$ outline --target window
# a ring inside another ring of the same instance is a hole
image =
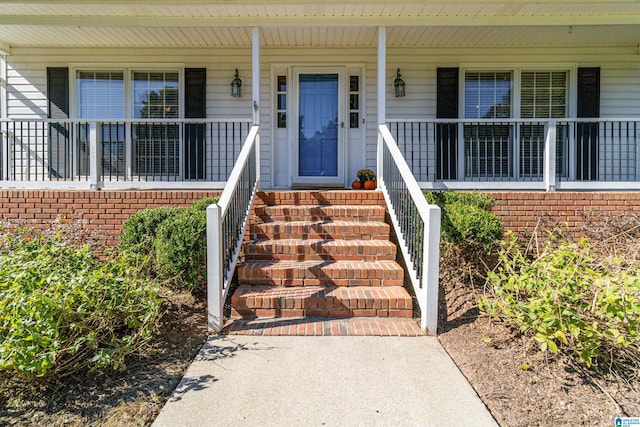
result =
[[[359,76],[355,76],[350,76],[349,81],[349,91],[350,95],[349,100],[349,128],[359,128],[360,91]]]
[[[569,71],[563,70],[537,70],[517,70],[510,71],[465,71],[463,84],[464,98],[463,110],[465,119],[477,119],[479,123],[468,123],[464,125],[465,176],[472,180],[516,179],[537,181],[543,178],[544,144],[545,140],[544,121],[550,118],[562,118],[567,116],[568,84]],[[557,130],[556,157],[557,161],[556,170],[559,175],[566,176],[568,169],[568,126],[558,123]],[[509,119],[517,116],[519,110],[520,118],[528,120],[521,123],[500,122],[500,119]],[[520,89],[519,99],[513,96],[515,87]],[[482,122],[491,119],[490,123]]]
[[[510,161],[512,154],[511,134],[512,130],[511,125],[507,123],[479,123],[464,124],[464,135],[465,176],[473,179],[500,178],[510,177],[513,173]],[[465,119],[493,119],[510,118],[512,109],[512,72],[465,72],[464,91],[465,101],[464,105]]]
[[[124,73],[120,71],[78,71],[76,80],[78,101],[78,116],[83,119],[125,119],[125,102]],[[103,155],[101,168],[102,176],[119,176],[124,174],[125,166],[125,132],[124,123],[111,122],[103,124],[101,131],[102,151]],[[88,144],[88,129],[84,129],[80,134],[83,135],[82,144]]]
[[[127,167],[132,167],[132,173],[140,179],[154,179],[175,180],[179,178],[180,170],[180,152],[181,128],[178,123],[170,121],[180,119],[180,78],[178,71],[104,70],[77,70],[76,75],[77,116],[82,119],[99,120],[113,120],[102,125],[101,136],[103,157],[101,175],[108,179],[125,179]],[[127,136],[130,132],[132,160],[126,158]],[[88,129],[83,129],[81,139],[88,144]],[[144,123],[149,119],[163,119],[168,121],[161,123]],[[130,125],[125,125],[124,118],[133,118],[139,120]]]
[[[168,179],[176,179],[180,171],[180,145],[179,124],[168,122],[166,123],[138,123],[133,126],[132,133],[134,160],[133,172],[146,179],[157,177]],[[133,102],[133,111],[135,119],[179,119],[179,81],[177,72],[141,72],[135,71],[132,76]]]
[[[277,104],[276,108],[277,116],[277,128],[286,128],[287,124],[286,110],[287,108],[286,100],[287,82],[287,76],[281,75],[277,77],[277,86],[276,90]]]
[[[521,76],[521,119],[537,119],[560,118],[567,117],[567,71],[522,71]],[[523,123],[520,127],[520,176],[524,178],[542,178],[542,173],[545,137],[544,124],[532,123]],[[566,176],[568,169],[567,158],[568,160],[567,144],[566,144],[568,128],[567,124],[558,124],[556,131],[556,171],[561,176]]]

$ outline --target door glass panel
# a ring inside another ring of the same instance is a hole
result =
[[[299,80],[299,176],[313,176],[334,177],[338,176],[338,74],[300,74]]]

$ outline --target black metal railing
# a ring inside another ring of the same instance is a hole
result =
[[[89,165],[90,149],[89,144],[85,141],[88,134],[87,123],[78,121],[65,120],[59,121],[35,121],[11,120],[2,122],[2,146],[0,150],[2,154],[2,177],[9,181],[89,181]]]
[[[389,122],[389,129],[412,172],[419,182],[527,182],[542,183],[549,169],[545,162],[545,150],[552,127],[555,135],[555,146],[548,160],[555,162],[554,175],[556,180],[567,182],[640,182],[640,166],[638,148],[640,141],[640,121],[636,119],[543,119],[476,120],[429,119],[425,120],[401,120]]]
[[[223,182],[227,180],[250,129],[250,120],[163,120],[135,120],[89,121],[44,119],[40,120],[1,120],[0,158],[0,179],[19,182],[34,181],[44,182],[79,181],[99,183],[108,186],[113,182],[122,182],[119,187],[126,187],[126,182]],[[91,147],[97,151],[93,159],[98,164],[92,165]],[[97,176],[91,177],[92,169]]]

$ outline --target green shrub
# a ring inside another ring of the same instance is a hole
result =
[[[443,210],[446,221],[443,221],[443,235],[452,243],[460,245],[464,245],[476,249],[482,249],[486,251],[491,251],[497,249],[503,234],[503,225],[497,216],[475,205],[458,202],[446,204]]]
[[[155,247],[157,272],[161,278],[174,279],[175,283],[179,283],[189,288],[194,288],[206,279],[206,214],[205,210],[187,209],[167,219],[159,225],[154,243]]]
[[[208,197],[197,201],[188,208],[170,207],[151,208],[140,211],[132,216],[123,226],[123,231],[121,238],[123,248],[150,255],[153,260],[150,273],[164,279],[173,279],[174,283],[191,288],[196,286],[206,279],[206,208],[210,205],[218,202],[219,197]]]
[[[183,207],[168,207],[149,208],[139,211],[130,217],[123,225],[122,233],[120,237],[123,247],[128,248],[134,248],[138,251],[149,254],[153,253],[153,244],[157,231],[159,225],[165,220],[175,215],[184,210]]]
[[[207,197],[199,200],[189,207],[190,210],[195,211],[201,211],[205,212],[207,207],[212,204],[216,203],[219,201],[219,197],[215,196],[213,197]]]
[[[441,223],[442,239],[446,242],[468,249],[475,250],[491,251],[496,249],[503,234],[503,226],[498,217],[489,211],[495,205],[495,201],[490,195],[477,192],[461,192],[447,191],[445,192],[425,192],[425,198],[429,203],[438,205],[442,211]]]
[[[556,243],[553,234],[537,257],[531,259],[512,235],[504,244],[499,256],[501,264],[486,278],[491,292],[479,300],[479,308],[496,319],[500,319],[516,327],[538,344],[541,350],[570,356],[581,361],[588,367],[596,366],[603,371],[637,372],[640,367],[640,268],[637,263],[631,268],[618,259],[594,257],[589,243],[585,238],[575,243],[565,240]]]
[[[78,249],[66,245],[58,239],[49,240],[26,233],[4,236],[0,258],[0,370],[13,371],[28,381],[38,377],[71,375],[109,366],[115,369],[123,367],[126,356],[138,350],[150,339],[159,313],[160,301],[157,295],[157,284],[140,278],[133,255],[126,253],[108,262],[99,261],[87,246]]]

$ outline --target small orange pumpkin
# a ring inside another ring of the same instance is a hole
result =
[[[351,185],[352,187],[352,189],[357,190],[362,188],[362,184],[360,180],[354,180]]]
[[[367,180],[369,181],[365,181],[364,186],[365,189],[368,190],[372,190],[376,188],[377,186],[377,181],[375,180]]]

